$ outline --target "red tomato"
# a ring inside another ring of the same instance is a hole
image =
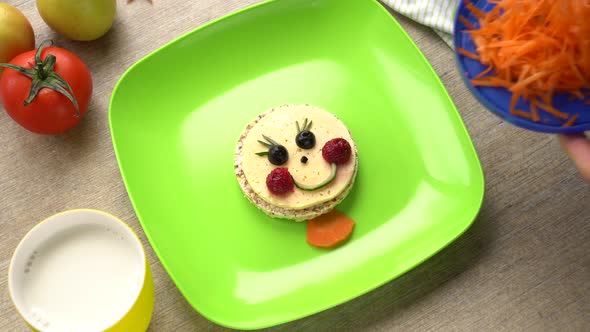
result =
[[[21,126],[33,132],[41,134],[56,134],[61,133],[75,126],[83,117],[87,110],[92,92],[92,80],[90,72],[82,60],[72,53],[59,47],[41,47],[40,58],[44,62],[51,53],[55,58],[54,72],[70,85],[74,97],[78,105],[78,110],[72,101],[64,94],[46,87],[40,89],[30,104],[25,105],[25,101],[29,95],[33,80],[26,75],[13,69],[5,69],[0,79],[0,99],[7,113]],[[32,50],[21,54],[12,59],[9,63],[25,68],[42,67],[35,57],[36,51]],[[48,70],[40,75],[47,76],[52,72]],[[44,80],[49,83],[53,80],[49,78]]]

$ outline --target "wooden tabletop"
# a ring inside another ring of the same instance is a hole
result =
[[[422,331],[426,330],[481,331],[590,331],[590,187],[582,181],[553,136],[533,133],[512,127],[482,109],[461,82],[454,65],[451,49],[429,29],[393,14],[407,30],[430,61],[449,91],[462,115],[479,154],[486,176],[486,196],[480,215],[468,231],[448,247],[409,273],[349,302],[309,317],[269,329],[269,331]],[[71,42],[51,31],[40,18],[33,0],[10,0],[32,23],[38,43],[48,38],[77,54],[88,64],[94,79],[93,98],[87,115],[77,127],[61,136],[39,136],[26,131],[14,123],[4,111],[0,114],[0,331],[27,331],[26,326],[16,313],[7,292],[7,270],[12,253],[18,242],[38,221],[54,213],[73,208],[93,208],[109,212],[125,220],[140,236],[147,250],[154,275],[156,303],[149,331],[223,331],[227,330],[207,320],[192,309],[169,278],[146,240],[130,203],[120,175],[111,142],[107,114],[108,102],[115,83],[129,66],[158,47],[207,22],[255,3],[260,0],[153,0],[153,6],[147,0],[136,0],[130,4],[119,0],[117,18],[112,30],[103,38],[89,43]]]

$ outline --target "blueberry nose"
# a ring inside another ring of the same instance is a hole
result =
[[[306,156],[302,156],[300,161],[304,164],[307,163],[308,159]]]

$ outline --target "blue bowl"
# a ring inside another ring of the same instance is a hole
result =
[[[476,52],[475,46],[469,34],[462,31],[469,29],[457,19],[461,15],[476,27],[480,27],[477,20],[464,5],[464,1],[460,1],[454,26],[454,32],[455,58],[464,82],[472,93],[487,109],[507,122],[522,128],[539,132],[571,134],[583,132],[590,129],[590,107],[581,100],[569,100],[570,96],[566,94],[555,94],[553,101],[554,106],[561,111],[570,115],[578,114],[578,118],[572,126],[564,127],[563,125],[566,120],[561,120],[539,109],[540,122],[535,122],[531,120],[513,115],[509,113],[509,106],[512,93],[505,88],[485,87],[475,87],[469,80],[487,68],[479,62],[459,54],[456,49],[460,47],[471,52]],[[496,6],[484,0],[471,0],[474,5],[485,12],[489,12]],[[530,103],[519,98],[517,109],[530,111]]]

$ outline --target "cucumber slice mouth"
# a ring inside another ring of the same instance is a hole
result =
[[[337,173],[337,166],[334,162],[331,165],[331,171],[329,176],[323,181],[317,184],[311,185],[306,185],[299,182],[294,178],[292,177],[294,183],[296,187],[302,190],[309,191],[319,190],[320,189],[331,183],[335,178]]]

